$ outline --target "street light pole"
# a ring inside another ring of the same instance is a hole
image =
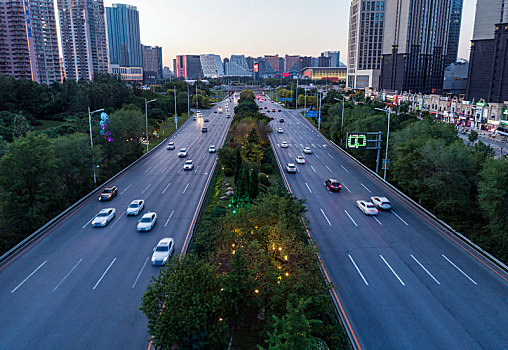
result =
[[[384,173],[383,177],[386,181],[386,177],[388,162],[388,157],[387,159],[388,153],[389,140],[390,126],[391,112],[391,108],[386,109],[376,108],[375,107],[376,110],[383,111],[387,114],[388,118],[387,132],[386,149],[385,154],[384,169]]]
[[[343,143],[343,137],[342,139],[343,130],[344,112],[345,96],[342,94],[341,93],[342,99],[342,108],[341,125],[341,146]],[[334,99],[334,100],[341,101],[341,99],[335,98]]]
[[[187,83],[187,95],[188,99],[187,103],[188,101],[187,117],[190,117],[190,105],[189,90],[189,86]]]
[[[149,141],[148,130],[147,113],[147,107],[149,103],[156,101],[156,99],[155,99],[148,101],[145,97],[145,114],[146,138],[146,144],[147,154],[149,150]]]
[[[317,104],[319,106],[318,113],[318,129],[320,132],[321,120],[321,94],[320,90],[318,94],[319,98]]]
[[[92,133],[91,116],[95,113],[104,111],[104,109],[102,109],[96,110],[92,112],[90,111],[90,107],[88,107],[89,123],[90,136],[91,150],[92,159],[93,173],[94,183],[96,187],[97,183],[96,178],[96,173],[95,162],[93,152],[93,138]]]

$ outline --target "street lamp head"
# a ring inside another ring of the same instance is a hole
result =
[[[149,101],[146,102],[149,103],[157,101],[157,99],[153,99]]]
[[[99,112],[101,112],[105,110],[103,109],[100,109],[96,110],[90,113],[93,114]]]

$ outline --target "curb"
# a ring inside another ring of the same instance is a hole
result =
[[[175,133],[183,128],[191,118],[188,118],[182,125],[162,141],[158,145],[123,169],[80,199],[48,222],[36,231],[27,237],[5,253],[0,258],[0,266],[4,264],[8,259],[12,257],[12,261],[16,258],[16,254],[21,250],[26,247],[49,229],[59,222],[63,218],[73,211],[76,208],[87,200],[96,195],[106,186],[112,183],[133,167],[153,154],[157,150],[164,145],[167,140],[172,137]]]

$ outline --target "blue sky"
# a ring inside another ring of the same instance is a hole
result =
[[[225,57],[235,54],[243,54],[257,57],[266,54],[294,54],[316,56],[327,50],[341,50],[341,62],[346,62],[349,8],[350,0],[258,0],[254,1],[238,0],[131,0],[117,1],[105,0],[105,6],[109,6],[113,3],[122,3],[136,5],[140,14],[141,38],[142,44],[162,46],[164,64],[172,68],[172,59],[179,54],[215,53]],[[459,57],[468,58],[473,25],[476,0],[464,0],[464,6],[459,53]]]

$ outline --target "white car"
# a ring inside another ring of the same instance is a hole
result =
[[[282,142],[281,145],[282,148],[288,148],[288,143],[286,142]]]
[[[173,142],[169,142],[167,146],[167,150],[174,150],[175,148],[175,143]]]
[[[306,154],[310,154],[312,153],[312,149],[311,151],[310,147],[304,147],[303,152]]]
[[[286,171],[289,173],[296,173],[297,171],[296,165],[293,163],[287,163],[286,167]]]
[[[214,153],[216,152],[216,148],[215,145],[210,145],[209,148],[209,153]]]
[[[283,133],[283,129],[282,128],[278,128],[277,132],[279,133]]]
[[[174,240],[171,238],[164,238],[159,241],[156,247],[153,248],[153,252],[151,260],[152,265],[165,265],[168,261],[173,252],[174,248]]]
[[[379,212],[375,205],[371,202],[362,200],[357,200],[356,203],[357,207],[366,215],[378,215]]]
[[[181,157],[186,157],[188,152],[186,148],[182,148],[178,153],[178,156]]]
[[[299,164],[305,164],[306,162],[305,158],[303,157],[305,156],[300,155],[296,157],[296,162]]]
[[[105,227],[115,216],[116,209],[114,208],[105,208],[100,211],[92,221],[91,223],[93,227]]]
[[[186,160],[183,167],[184,170],[191,170],[195,167],[194,166],[193,160]]]
[[[157,218],[157,214],[154,212],[146,212],[138,222],[137,229],[139,232],[144,231],[150,231],[154,226],[156,222]]]
[[[136,200],[133,200],[128,207],[126,211],[126,212],[128,216],[132,215],[136,216],[140,214],[144,208],[145,202],[144,200],[140,199]]]
[[[390,201],[385,197],[371,197],[371,200],[374,205],[378,208],[384,210],[390,210],[392,207]]]

